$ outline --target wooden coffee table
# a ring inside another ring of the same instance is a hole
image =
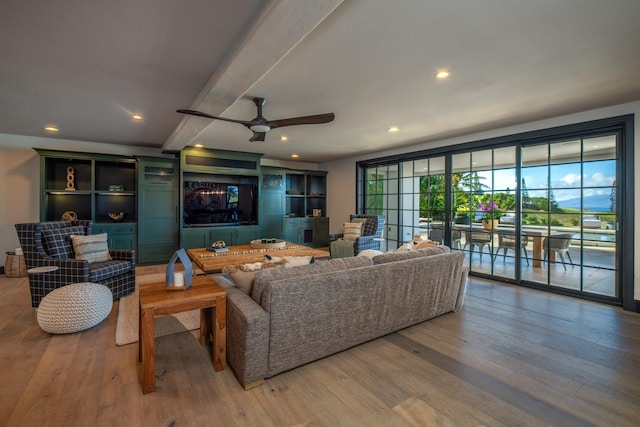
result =
[[[164,282],[159,282],[141,285],[139,295],[139,307],[140,313],[138,358],[143,367],[143,395],[155,391],[155,327],[154,322],[156,316],[173,314],[197,309],[201,309],[200,324],[200,341],[201,345],[212,343],[213,347],[212,361],[215,372],[224,370],[226,361],[226,291],[208,276],[198,276],[193,278],[191,287],[183,291],[167,290]]]
[[[291,256],[313,256],[317,259],[330,258],[330,253],[326,251],[286,242],[285,248],[276,249],[255,249],[248,245],[229,246],[227,252],[213,252],[209,251],[205,248],[189,249],[187,251],[188,255],[199,268],[206,273],[217,273],[221,272],[222,268],[228,265],[249,263],[263,261],[265,255],[270,255],[274,257]]]

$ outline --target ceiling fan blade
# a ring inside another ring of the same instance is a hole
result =
[[[207,118],[213,119],[242,124],[246,126],[250,126],[254,121],[247,121],[231,119],[223,117],[211,115],[206,113],[195,110],[185,109],[178,109],[177,112],[179,113]]]
[[[265,138],[266,132],[257,132],[253,131],[253,135],[249,140],[249,142],[264,141],[265,141]]]
[[[272,129],[280,127],[299,125],[312,124],[320,124],[327,123],[333,121],[335,117],[334,113],[326,113],[317,115],[307,116],[292,118],[276,120],[271,121],[267,121],[267,125]]]

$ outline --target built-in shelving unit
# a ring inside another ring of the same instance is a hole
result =
[[[326,172],[320,171],[307,171],[264,167],[262,175],[262,204],[263,234],[269,237],[276,237],[280,234],[283,239],[294,243],[317,247],[328,247],[329,229],[329,220],[326,216]]]
[[[136,249],[137,207],[137,160],[132,157],[36,149],[40,157],[41,178],[40,217],[42,221],[60,220],[66,211],[74,212],[78,219],[84,219],[93,221],[93,233],[105,232],[109,234],[109,243],[111,248]],[[118,219],[114,219],[108,214],[119,215]]]

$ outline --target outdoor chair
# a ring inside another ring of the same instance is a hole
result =
[[[441,243],[445,242],[444,241],[444,230],[441,228],[434,228],[430,230],[429,235],[429,240]]]
[[[468,246],[470,246],[470,251],[472,256],[474,246],[477,246],[480,256],[480,262],[482,262],[483,248],[487,246],[491,258],[492,254],[492,232],[477,230],[479,231],[473,230],[475,231],[464,231],[465,239],[464,249]]]
[[[566,266],[564,256],[565,254],[568,258],[573,268],[573,262],[570,255],[569,250],[570,245],[573,234],[571,233],[560,233],[553,236],[546,237],[543,242],[544,254],[544,260],[547,260],[549,252],[553,252],[560,256],[561,261],[565,270],[566,270]]]
[[[495,251],[494,256],[494,262],[502,248],[503,254],[503,259],[506,260],[507,251],[510,249],[515,252],[516,246],[516,239],[514,234],[498,233],[498,245]],[[528,266],[529,264],[529,259],[527,251],[527,246],[529,242],[529,236],[523,234],[521,237],[520,245],[524,252],[525,258]]]

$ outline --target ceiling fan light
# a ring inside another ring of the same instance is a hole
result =
[[[252,131],[257,132],[266,132],[270,130],[270,127],[267,125],[259,124],[255,124],[257,125],[251,125],[250,128]]]

